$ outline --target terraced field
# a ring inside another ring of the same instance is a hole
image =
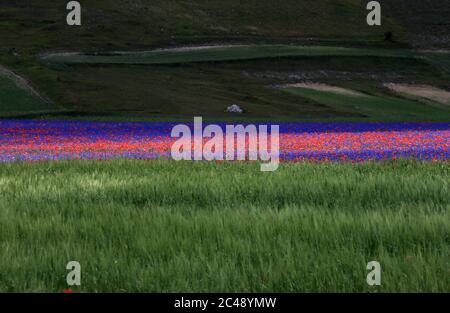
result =
[[[107,99],[114,101],[121,98],[121,94],[129,94],[128,90],[134,90],[133,99],[153,99],[140,104],[135,110],[143,112],[149,111],[154,115],[166,115],[172,112],[182,115],[225,116],[224,111],[227,106],[233,103],[243,104],[246,109],[246,116],[253,117],[294,116],[298,118],[319,118],[332,115],[336,118],[357,118],[377,120],[446,120],[449,116],[449,108],[388,95],[388,90],[383,86],[386,81],[368,82],[356,87],[365,90],[369,85],[368,97],[357,99],[342,97],[337,98],[317,91],[313,93],[294,91],[289,94],[283,93],[270,86],[277,84],[277,79],[256,79],[252,76],[264,75],[267,71],[277,71],[290,65],[295,70],[309,67],[319,73],[326,67],[354,71],[352,63],[357,63],[360,68],[375,71],[381,70],[410,75],[416,81],[421,75],[426,76],[422,81],[444,84],[444,79],[440,80],[439,68],[434,68],[427,58],[419,52],[403,49],[353,48],[321,46],[269,45],[225,45],[220,46],[194,46],[138,52],[115,52],[96,54],[70,53],[57,53],[43,55],[41,60],[46,66],[60,68],[73,73],[72,79],[83,78],[83,85],[89,84],[98,85],[102,92],[95,95],[105,99],[101,101],[103,110]],[[79,105],[89,99],[84,98],[78,105],[81,111],[86,110],[86,105]],[[112,96],[119,88],[123,91],[116,97]],[[130,103],[131,98],[121,100]],[[414,74],[407,73],[416,68]],[[114,76],[122,78],[113,81]],[[344,83],[335,78],[338,84]],[[92,80],[85,79],[92,76]],[[87,106],[93,108],[94,104]]]
[[[211,46],[202,48],[202,46],[191,47],[176,49],[167,49],[144,52],[119,52],[105,53],[98,55],[88,55],[80,53],[52,54],[47,55],[42,58],[44,63],[82,64],[169,64],[200,62],[233,61],[259,59],[283,58],[296,57],[382,57],[411,58],[417,55],[413,52],[406,50],[372,49],[322,46],[268,45],[261,45],[239,46],[232,46],[218,47]]]
[[[337,118],[363,118],[367,113],[327,106],[300,95],[287,95],[269,87],[286,81],[290,83],[297,82],[289,78],[306,68],[315,75],[325,73],[327,77],[317,81],[336,80],[345,85],[349,83],[338,77],[352,77],[351,72],[360,71],[359,78],[352,78],[353,88],[372,93],[383,93],[382,83],[405,83],[418,81],[442,88],[448,85],[448,55],[429,53],[424,56],[409,48],[425,42],[421,47],[429,49],[436,43],[442,48],[449,33],[445,27],[445,18],[440,17],[448,11],[448,4],[438,0],[422,1],[386,0],[383,4],[383,27],[367,27],[365,3],[355,0],[284,1],[276,4],[251,0],[245,2],[234,0],[221,3],[203,0],[194,3],[174,0],[165,1],[112,1],[96,0],[83,4],[83,26],[75,28],[65,26],[66,7],[48,0],[24,4],[18,0],[12,0],[0,8],[2,19],[0,30],[0,63],[20,73],[40,91],[72,115],[119,115],[125,117],[157,118],[202,115],[223,118],[226,106],[236,103],[246,107],[246,117]],[[168,51],[168,47],[219,45],[227,47],[200,50]],[[268,75],[290,65],[292,70],[281,79],[267,79]],[[382,42],[386,31],[394,33],[394,43]],[[374,83],[367,79],[377,75],[386,79]],[[80,51],[78,55],[53,54],[66,51]],[[257,70],[250,73],[249,65]],[[114,51],[132,51],[129,53],[118,53]],[[401,76],[398,81],[389,79]],[[364,78],[362,72],[369,72]]]
[[[441,120],[445,121],[450,120],[450,110],[444,105],[437,103],[426,105],[417,101],[396,97],[384,95],[373,95],[367,94],[360,96],[347,95],[296,87],[289,87],[283,89],[289,92],[307,98],[311,99],[319,103],[335,108],[348,108],[362,113],[370,117],[382,120],[403,120],[407,119],[430,120]]]
[[[272,87],[280,83],[293,83],[303,81],[292,77],[319,76],[318,82],[340,84],[373,94],[385,94],[383,83],[421,83],[443,88],[448,85],[448,61],[446,55],[430,53],[425,56],[410,48],[427,41],[425,35],[430,34],[427,50],[440,40],[438,47],[445,46],[446,31],[445,20],[440,13],[447,12],[448,5],[440,1],[383,1],[383,27],[367,27],[365,3],[355,0],[284,1],[276,4],[251,0],[245,2],[233,0],[224,3],[202,0],[193,2],[140,0],[115,2],[96,0],[83,4],[83,26],[74,28],[65,26],[66,7],[48,0],[24,4],[17,0],[12,0],[0,8],[1,23],[0,32],[0,63],[20,73],[40,91],[72,115],[118,115],[125,118],[135,117],[152,118],[183,117],[198,115],[227,118],[224,109],[233,103],[246,107],[244,117],[312,119],[331,118],[367,118],[367,112],[336,106],[332,107],[299,94],[286,94]],[[220,44],[222,48],[174,51],[169,49]],[[383,42],[386,31],[394,33],[394,42]],[[76,55],[62,55],[57,53],[79,51]],[[417,16],[413,26],[409,15]],[[401,118],[414,115],[405,112]],[[302,75],[306,68],[310,74]],[[440,25],[431,24],[435,19]],[[416,12],[423,12],[426,18]]]

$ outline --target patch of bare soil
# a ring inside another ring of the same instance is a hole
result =
[[[104,53],[99,53],[98,55],[106,54],[111,55],[127,55],[148,53],[157,52],[185,52],[201,50],[214,49],[226,48],[241,47],[249,47],[250,45],[227,44],[229,45],[207,45],[189,46],[169,48],[161,48],[152,50],[132,51],[115,51]],[[55,53],[51,52],[45,53],[40,55],[40,58],[44,60],[55,57],[66,57],[84,55],[82,52],[75,51],[71,52],[56,52]]]
[[[409,96],[417,97],[429,100],[448,105],[450,105],[450,92],[442,89],[427,85],[418,85],[400,84],[388,83],[383,85],[396,93],[397,93]]]
[[[328,92],[344,95],[358,97],[362,97],[366,96],[366,95],[357,91],[340,87],[319,83],[306,82],[304,83],[300,83],[285,85],[282,87],[297,87],[311,89],[319,91]]]
[[[140,51],[115,51],[111,53],[114,54],[119,55],[138,54],[156,52],[174,52],[172,53],[181,52],[185,52],[202,50],[215,49],[225,48],[242,47],[247,47],[251,45],[236,45],[230,44],[228,45],[209,45],[187,46],[182,47],[166,48],[161,48],[152,50]]]
[[[53,57],[61,57],[72,56],[76,56],[82,54],[79,52],[60,52],[52,53],[48,52],[50,53],[45,53],[40,55],[40,58],[43,59],[47,59]]]

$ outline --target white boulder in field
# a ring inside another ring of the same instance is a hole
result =
[[[243,113],[244,111],[239,105],[235,104],[234,104],[230,106],[229,106],[226,111],[226,112],[231,113]]]

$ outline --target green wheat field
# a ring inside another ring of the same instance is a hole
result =
[[[66,264],[73,259],[81,263],[83,284],[74,291],[113,292],[450,292],[450,218],[449,163],[424,163],[415,161],[351,164],[282,164],[278,172],[262,173],[256,163],[214,163],[196,162],[112,160],[99,162],[15,163],[0,165],[0,291],[60,292],[66,288]],[[382,286],[368,287],[366,264],[374,259],[382,265]]]

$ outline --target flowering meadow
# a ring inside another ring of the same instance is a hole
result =
[[[257,170],[259,164],[248,162],[169,162],[172,142],[176,140],[170,136],[174,123],[2,120],[0,126],[0,245],[7,248],[0,251],[0,292],[60,292],[67,290],[66,265],[70,259],[82,263],[82,285],[73,287],[74,292],[415,292],[449,292],[450,218],[449,161],[450,123],[280,123],[280,151],[283,164],[274,175],[267,175]],[[366,263],[373,260],[381,262],[383,269],[383,284],[375,289],[366,282]],[[403,157],[424,160],[445,160],[439,163],[404,160],[393,162],[359,162],[365,160],[390,160]],[[41,160],[60,160],[75,159],[69,162],[34,162]]]
[[[0,162],[85,159],[114,159],[118,158],[141,159],[170,158],[171,146],[176,139],[170,137],[171,130],[178,123],[170,122],[104,122],[82,121],[1,120],[0,125]],[[282,161],[295,161],[304,160],[316,162],[333,161],[345,161],[358,162],[370,160],[390,160],[400,158],[411,158],[423,160],[450,160],[450,123],[291,123],[285,122],[280,124],[280,157]],[[226,123],[215,123],[225,129]]]

